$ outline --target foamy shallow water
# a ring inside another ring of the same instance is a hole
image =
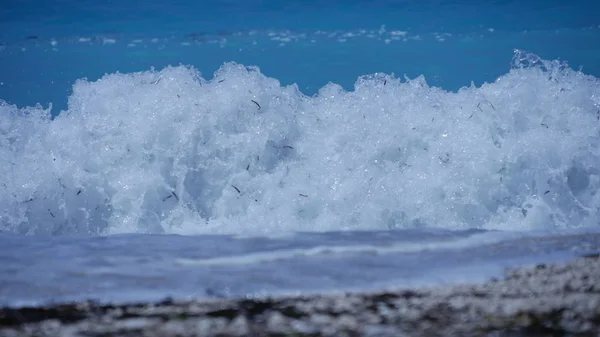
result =
[[[132,234],[92,237],[37,237],[0,234],[3,249],[0,255],[0,305],[14,307],[85,300],[116,303],[163,300],[168,297],[177,299],[256,298],[267,296],[374,290],[481,282],[493,277],[502,277],[505,268],[541,263],[562,262],[580,254],[597,252],[600,248],[600,233],[563,233],[556,235],[468,231],[418,230],[302,233],[279,237],[193,236]]]

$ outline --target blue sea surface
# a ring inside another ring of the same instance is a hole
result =
[[[195,297],[206,298],[244,297],[478,282],[501,276],[505,267],[560,261],[600,250],[600,38],[599,4],[594,1],[268,1],[26,1],[6,0],[0,7],[0,306],[11,306],[90,299],[115,302]]]
[[[160,69],[168,65],[191,65],[209,76],[225,62],[233,61],[246,65],[258,66],[265,75],[276,78],[285,86],[296,82],[303,94],[312,95],[329,82],[337,83],[350,91],[359,76],[378,72],[413,77],[424,75],[430,85],[440,86],[447,90],[456,90],[473,82],[477,85],[492,81],[507,72],[514,49],[528,50],[547,60],[561,59],[591,75],[598,76],[600,72],[599,22],[596,13],[600,9],[597,1],[445,1],[439,0],[317,1],[241,0],[193,1],[111,1],[5,0],[0,9],[0,98],[20,106],[53,103],[53,115],[66,108],[72,85],[79,78],[96,80],[105,74],[144,71],[153,67]]]

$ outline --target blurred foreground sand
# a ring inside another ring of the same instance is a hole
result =
[[[0,336],[146,336],[150,337],[217,336],[477,336],[600,336],[600,256],[596,254],[581,257],[567,263],[508,270],[504,280],[493,280],[483,284],[397,290],[365,293],[351,293],[248,300],[222,300],[150,303],[113,306],[99,305],[87,302],[36,308],[0,309]]]

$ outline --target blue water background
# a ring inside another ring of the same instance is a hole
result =
[[[514,49],[528,50],[545,59],[562,59],[592,75],[600,75],[600,21],[596,14],[600,9],[597,1],[414,1],[396,0],[360,1],[169,1],[24,1],[6,0],[0,9],[0,98],[20,106],[53,103],[53,115],[65,109],[72,84],[78,78],[97,79],[106,73],[120,72],[126,73],[179,64],[193,65],[208,77],[226,61],[258,66],[268,76],[277,78],[284,84],[297,83],[303,93],[311,95],[331,80],[350,90],[358,76],[377,72],[392,73],[414,77],[424,74],[429,84],[452,90],[475,83],[491,82],[506,72]],[[390,31],[405,31],[409,40],[384,43]],[[361,37],[360,30],[379,32],[383,27],[387,33],[370,38]],[[283,33],[293,37],[306,36],[283,43],[272,38]],[[132,47],[127,44],[138,39],[144,40]],[[210,41],[227,41],[223,43],[207,43]],[[355,37],[342,37],[350,32]]]

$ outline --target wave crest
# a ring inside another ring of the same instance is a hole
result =
[[[194,68],[182,66],[129,74],[110,74],[95,82],[80,80],[74,85],[68,109],[52,120],[49,110],[41,107],[22,108],[0,103],[0,174],[0,229],[23,234],[99,234],[133,232],[168,233],[261,233],[279,231],[402,228],[421,227],[509,229],[525,230],[597,226],[600,213],[600,148],[600,86],[598,80],[557,61],[545,61],[533,54],[517,50],[509,72],[493,83],[452,92],[429,86],[424,77],[403,80],[383,73],[360,77],[351,92],[329,83],[313,97],[304,96],[295,86],[282,87],[277,80],[263,76],[258,68],[226,63],[208,81]]]

